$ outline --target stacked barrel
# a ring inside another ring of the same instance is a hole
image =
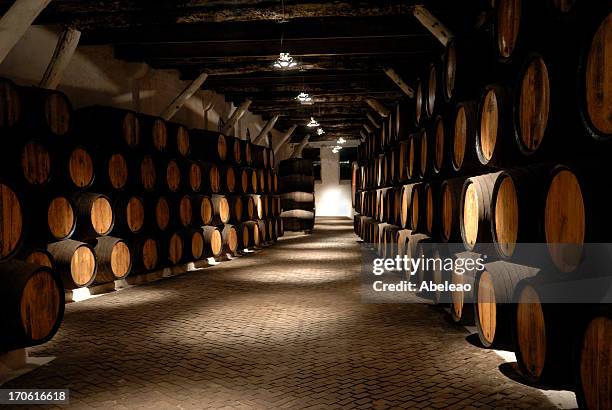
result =
[[[42,343],[53,336],[62,320],[65,290],[109,283],[124,278],[130,273],[139,274],[257,247],[282,235],[277,177],[273,169],[273,150],[214,132],[195,130],[159,118],[110,107],[94,106],[73,111],[69,100],[60,92],[36,88],[19,87],[9,80],[0,79],[0,132],[6,148],[0,153],[0,281],[1,303],[9,320],[0,331],[0,351]]]
[[[299,158],[290,158],[279,163],[279,171],[282,207],[283,211],[281,215],[283,221],[284,229],[290,231],[301,231],[310,232],[314,229],[315,211],[314,184],[313,163],[311,160]]]
[[[450,40],[440,61],[425,66],[415,84],[415,99],[400,102],[359,147],[359,160],[353,171],[355,232],[384,256],[463,258],[487,257],[484,269],[471,269],[464,273],[446,272],[437,265],[408,278],[414,282],[472,284],[471,292],[431,292],[428,296],[436,303],[449,303],[453,319],[460,324],[475,324],[483,346],[514,349],[521,372],[527,381],[575,387],[580,405],[589,408],[611,408],[612,391],[609,387],[612,340],[612,309],[606,296],[611,289],[610,252],[591,243],[610,243],[612,222],[602,187],[609,160],[612,131],[612,69],[608,55],[612,47],[612,16],[609,3],[499,0],[487,14],[492,19],[479,30]],[[551,299],[551,294],[575,295],[579,292],[592,298],[572,304],[564,298]]]

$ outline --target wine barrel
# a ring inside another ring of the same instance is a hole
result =
[[[242,156],[242,144],[240,139],[228,136],[225,136],[227,144],[228,156],[228,160],[232,163],[236,165],[240,165],[243,161]]]
[[[63,319],[65,302],[62,283],[53,270],[43,266],[13,260],[0,262],[0,306],[3,312],[3,320],[0,325],[0,350],[7,351],[43,344],[52,338],[59,328]]]
[[[408,165],[410,146],[410,140],[402,140],[399,144],[397,151],[397,168],[396,173],[398,176],[398,182],[404,182],[408,181]],[[361,189],[366,187],[362,184]]]
[[[157,152],[164,153],[168,152],[169,145],[168,140],[168,129],[166,123],[162,118],[143,114],[139,114],[139,118],[141,126],[143,147],[151,149]]]
[[[132,263],[132,274],[140,274],[150,272],[156,269],[159,265],[160,259],[159,255],[160,251],[158,242],[154,237],[146,235],[138,235],[133,237],[129,244]]]
[[[15,170],[18,168],[24,181],[28,184],[34,186],[44,186],[48,184],[52,178],[56,160],[48,144],[40,140],[34,139],[30,139],[22,143],[16,142],[20,146],[16,149],[8,149],[2,156],[2,163],[0,166],[4,175],[8,177],[14,178]]]
[[[51,237],[55,240],[61,240],[70,238],[75,233],[77,217],[75,207],[71,199],[65,196],[55,196],[48,201],[46,216],[46,224]],[[38,225],[38,218],[34,217],[30,219]],[[39,216],[43,216],[42,212]]]
[[[281,213],[281,217],[283,220],[283,225],[285,230],[292,231],[311,231],[314,227],[315,214],[313,212],[301,210],[292,210],[290,211],[285,211]]]
[[[75,112],[76,122],[76,128],[82,135],[87,135],[91,142],[97,146],[115,150],[130,149],[135,149],[141,146],[141,129],[139,117],[135,112],[118,108],[103,106],[92,106],[79,109]]]
[[[27,249],[22,249],[15,259],[20,260],[28,263],[42,266],[47,267],[54,270],[54,264],[53,257],[45,248],[37,247]]]
[[[188,258],[188,254],[186,250],[186,246],[183,235],[179,232],[171,232],[166,233],[162,236],[161,245],[161,257],[162,263],[165,263],[171,266],[175,266],[187,260]]]
[[[152,155],[146,154],[139,159],[136,163],[137,164],[137,168],[136,172],[132,173],[137,179],[135,184],[140,187],[144,190],[148,192],[153,192],[156,188],[158,183],[157,178],[156,161]]]
[[[430,63],[428,70],[427,91],[426,101],[425,106],[428,119],[429,118],[433,118],[439,105],[442,98],[441,91],[438,66],[434,63]]]
[[[227,197],[230,213],[230,217],[229,221],[234,224],[238,224],[242,222],[244,214],[245,214],[243,198],[237,195],[232,195]]]
[[[225,224],[229,222],[231,216],[229,203],[226,197],[222,195],[212,195],[211,200],[213,207],[213,216],[211,224],[214,225],[218,225]]]
[[[259,228],[260,236],[262,244],[267,244],[270,240],[270,236],[267,228],[268,228],[265,220],[257,220],[257,223]]]
[[[582,48],[579,63],[579,110],[583,125],[588,134],[598,140],[609,140],[612,136],[612,127],[610,119],[612,115],[612,69],[609,54],[612,47],[612,39],[610,33],[612,29],[612,14],[609,9],[600,13],[595,13],[588,25],[587,36],[588,41]]]
[[[461,235],[465,248],[470,251],[479,250],[484,253],[490,249],[490,245],[492,241],[491,232],[491,211],[493,188],[496,181],[499,177],[501,173],[497,172],[474,177],[468,178],[463,185],[460,204],[461,205],[460,212],[461,217],[460,222]]]
[[[232,193],[236,192],[236,187],[237,183],[235,169],[229,165],[222,168],[221,177],[221,191],[225,193]]]
[[[192,197],[193,220],[193,225],[210,225],[213,220],[213,204],[211,198],[207,196],[201,195],[196,195]]]
[[[418,166],[415,167],[417,172],[413,176],[419,179],[424,179],[430,172],[430,161],[431,157],[430,153],[431,149],[429,139],[430,141],[430,134],[426,128],[422,128],[415,136],[415,159]]]
[[[111,233],[116,236],[120,236],[128,234],[136,234],[141,233],[145,225],[145,208],[144,199],[140,196],[124,194],[116,198],[113,203],[113,208],[115,216],[115,222]],[[63,205],[58,211],[62,211],[58,214],[61,216],[65,213]],[[64,238],[55,238],[59,240]]]
[[[85,243],[69,239],[48,244],[47,250],[53,257],[56,271],[60,274],[65,288],[69,290],[88,286],[94,281],[97,270],[97,263],[93,247]]]
[[[203,230],[199,228],[186,227],[179,230],[178,233],[182,240],[184,251],[183,249],[184,255],[183,260],[186,262],[192,262],[197,261],[205,257],[204,251],[205,249],[205,244]]]
[[[265,150],[268,148],[258,145],[251,145],[252,165],[256,168],[268,168],[268,156]]]
[[[240,224],[238,229],[239,233],[239,237],[242,241],[242,248],[244,249],[256,247],[259,247],[261,243],[260,233],[258,224],[254,221],[246,221]]]
[[[474,311],[473,307],[474,297],[474,288],[475,278],[479,269],[475,262],[482,255],[472,252],[463,252],[455,255],[455,268],[451,274],[451,282],[455,287],[456,290],[451,292],[451,317],[455,323],[466,325],[474,325]],[[474,266],[470,269],[464,266],[460,268],[456,264],[458,259],[467,260],[472,260]],[[463,290],[459,290],[460,286],[464,286]],[[469,284],[469,291],[467,287]]]
[[[314,177],[305,175],[291,175],[280,177],[280,189],[283,193],[300,191],[303,192],[314,192]]]
[[[21,118],[22,104],[18,88],[11,80],[4,78],[0,78],[0,129],[8,130],[14,127],[19,123]]]
[[[268,167],[269,169],[273,169],[275,166],[276,161],[275,160],[275,154],[273,149],[269,148],[268,149]]]
[[[419,172],[420,172],[419,168],[420,166],[419,162],[420,156],[419,134],[414,134],[414,133],[409,136],[408,142],[409,141],[408,159],[407,168],[407,172],[408,180],[411,181],[416,179]]]
[[[419,233],[424,233],[426,230],[426,208],[425,183],[418,183],[414,185],[412,192],[410,206],[410,227],[414,234]]]
[[[401,212],[401,226],[404,228],[410,228],[412,223],[412,214],[411,207],[413,202],[412,198],[417,188],[417,184],[410,184],[402,186]]]
[[[511,329],[510,324],[516,309],[513,299],[514,291],[521,280],[538,274],[540,270],[536,268],[502,261],[497,261],[485,264],[485,269],[477,273],[474,284],[474,296],[475,320],[480,341],[486,347],[494,347],[507,348],[511,346]]]
[[[238,233],[236,227],[233,225],[225,224],[221,233],[222,237],[223,252],[225,252],[233,255],[237,252],[239,244],[238,237]]]
[[[478,135],[476,141],[476,151],[478,159],[482,165],[499,168],[509,164],[515,165],[519,160],[516,145],[513,141],[512,104],[512,98],[510,90],[507,87],[497,84],[485,86],[480,106],[478,124],[479,122]]]
[[[195,157],[202,160],[217,163],[224,162],[228,157],[228,149],[226,137],[221,133],[201,130],[191,130],[190,137],[190,143]]]
[[[175,123],[167,123],[168,135],[168,150],[171,154],[176,155],[183,158],[188,158],[191,154],[190,135],[188,129],[183,125]]]
[[[241,168],[240,171],[240,177],[237,181],[237,193],[243,194],[252,193],[254,192],[253,188],[252,188],[250,176],[250,172],[248,168]]]
[[[503,62],[510,62],[514,56],[516,48],[520,46],[520,43],[525,35],[524,18],[524,12],[523,7],[525,2],[521,0],[497,0],[495,6],[495,16],[494,29],[495,49],[499,60]]]
[[[421,203],[424,208],[421,217],[425,219],[422,225],[422,231],[429,236],[437,238],[439,232],[440,216],[436,211],[441,208],[438,203],[440,196],[440,184],[434,182],[430,183],[426,183],[423,185]]]
[[[447,138],[446,128],[444,118],[442,115],[437,115],[434,120],[433,131],[432,129],[433,145],[431,150],[432,162],[432,170],[434,175],[439,175],[445,170],[446,160],[446,156],[448,151],[446,142]]]
[[[190,186],[193,192],[214,193],[219,193],[222,188],[221,180],[222,181],[221,172],[218,165],[211,163],[200,161],[194,161],[190,163]]]
[[[262,219],[264,216],[264,209],[263,205],[262,196],[260,195],[252,195],[250,196],[252,199],[254,208],[253,209],[254,213],[253,215],[253,219]],[[246,211],[250,212],[249,210]]]
[[[125,278],[130,272],[132,263],[130,250],[128,244],[122,239],[108,236],[98,238],[94,250],[96,260],[98,268],[93,284],[100,284],[107,283]]]
[[[280,162],[278,172],[280,177],[295,175],[313,176],[313,167],[312,160],[297,158],[292,158]]]
[[[243,154],[244,160],[244,164],[247,166],[251,166],[253,165],[252,144],[249,140],[240,140],[241,144],[241,150]]]
[[[77,193],[72,196],[77,218],[77,223],[74,238],[81,240],[92,240],[100,236],[106,236],[111,232],[114,222],[114,211],[110,199],[105,195],[96,193],[85,192],[81,193]]]
[[[178,163],[175,159],[170,159],[166,164],[165,176],[164,181],[165,188],[169,191],[175,193],[179,191],[182,186],[181,182],[182,180],[181,171],[180,167]]]
[[[441,241],[445,243],[457,241],[461,238],[460,222],[462,218],[460,211],[461,205],[462,191],[466,178],[457,178],[448,180],[442,182],[440,189],[440,237]]]
[[[258,185],[260,189],[260,192],[263,193],[269,192],[269,188],[266,184],[267,181],[265,175],[264,170],[261,169],[257,170]]]
[[[423,82],[421,78],[418,78],[416,82],[415,103],[415,125],[419,127],[426,116],[426,98]]]
[[[120,191],[127,188],[129,179],[129,169],[128,162],[124,154],[117,152],[113,152],[108,154],[103,154],[100,156],[101,160],[95,165],[95,174],[94,189],[97,189],[101,191],[107,191],[111,190]]]
[[[439,285],[444,285],[450,281],[450,273],[444,268],[443,263],[449,254],[448,247],[442,244],[434,244],[431,248],[431,252],[430,257],[435,261],[441,261],[441,263],[434,263],[429,273],[432,283],[436,286],[434,291],[429,293],[432,301],[435,305],[447,304],[450,301],[449,292],[444,290],[444,287],[440,288]]]
[[[425,257],[429,257],[429,250],[431,246],[432,239],[427,235],[413,232],[409,235],[408,240],[406,254],[409,258],[416,260],[422,258],[423,263],[427,263]],[[406,275],[406,279],[418,286],[427,279],[429,275],[427,270],[428,266],[421,265],[413,272],[405,272]]]
[[[269,233],[270,242],[276,242],[278,239],[277,227],[275,219],[271,218],[270,218],[266,220],[268,235]]]
[[[253,220],[257,218],[258,214],[258,210],[256,198],[258,198],[254,195],[243,196],[243,203],[244,219],[249,220]]]
[[[593,314],[577,346],[577,357],[575,373],[577,377],[576,396],[580,408],[591,409],[603,409],[610,408],[612,404],[612,390],[610,386],[610,369],[612,365],[611,345],[612,339],[612,316],[608,305],[599,308],[597,313]]]
[[[466,101],[458,104],[454,112],[454,120],[453,127],[451,148],[452,148],[451,162],[453,170],[457,172],[466,173],[474,172],[481,168],[476,151],[476,144],[478,123],[477,114],[477,104],[473,101]]]
[[[74,119],[72,105],[66,96],[62,93],[58,91],[34,87],[19,87],[19,92],[22,105],[20,116],[20,125],[29,130],[33,131],[42,136],[63,137],[68,137],[71,132]]]
[[[91,153],[84,146],[78,146],[70,149],[65,154],[64,167],[64,173],[66,179],[74,189],[85,189],[92,186],[95,178],[94,163]]]
[[[187,227],[193,225],[196,218],[194,218],[194,213],[192,201],[192,197],[189,195],[181,195],[175,203],[178,205],[178,209],[179,221],[181,227]]]

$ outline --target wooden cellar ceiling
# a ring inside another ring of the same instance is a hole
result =
[[[374,98],[390,107],[405,96],[383,71],[382,67],[392,67],[410,84],[429,61],[439,58],[443,47],[412,15],[413,5],[422,4],[454,33],[464,32],[473,27],[484,7],[478,1],[466,2],[442,0],[334,1],[249,0],[241,1],[219,0],[154,1],[146,0],[122,1],[53,0],[35,24],[49,24],[74,25],[82,31],[81,45],[113,45],[117,58],[128,61],[149,63],[154,68],[178,70],[184,80],[192,80],[202,72],[210,74],[203,87],[225,95],[227,100],[237,105],[247,99],[253,100],[250,110],[267,120],[277,113],[281,115],[275,126],[281,131],[298,124],[292,140],[299,141],[307,132],[306,123],[313,115],[327,132],[322,136],[312,136],[311,140],[359,139],[359,131],[367,121],[366,114],[372,110],[364,100]],[[281,51],[290,53],[299,63],[299,69],[282,71],[273,68],[273,63]],[[314,100],[314,105],[300,105],[294,98],[302,91],[310,94]],[[4,12],[13,2],[0,0],[0,12]]]

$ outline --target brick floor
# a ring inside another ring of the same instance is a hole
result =
[[[53,362],[2,387],[71,389],[71,408],[168,408],[376,408],[551,408],[551,402],[539,391],[506,378],[497,368],[504,361],[493,352],[466,343],[467,330],[448,323],[443,312],[430,306],[413,304],[361,304],[359,289],[360,248],[349,220],[319,219],[314,235],[288,237],[263,252],[196,272],[69,305],[62,329],[52,342],[32,350],[31,355],[58,356]]]

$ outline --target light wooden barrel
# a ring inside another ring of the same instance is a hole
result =
[[[234,225],[225,224],[221,233],[222,239],[223,251],[230,254],[234,254],[238,251],[239,244],[238,231]]]
[[[81,240],[90,240],[102,236],[108,235],[112,230],[114,223],[114,211],[110,199],[105,195],[97,193],[83,192],[72,195],[72,201],[75,208],[77,219],[77,224],[74,237]]]
[[[145,234],[136,236],[130,240],[129,244],[132,263],[132,274],[140,274],[149,272],[158,268],[160,261],[160,252],[158,240],[152,236],[144,235]]]
[[[440,225],[440,238],[442,242],[447,243],[461,240],[461,230],[460,225],[462,217],[461,214],[461,207],[462,191],[466,178],[461,177],[443,181],[440,187],[439,209]]]
[[[112,231],[114,235],[138,234],[145,228],[145,207],[144,200],[141,196],[123,194],[114,201],[113,206],[115,217],[115,222]],[[64,214],[64,220],[69,222],[68,214]],[[61,211],[65,208],[63,207],[57,211],[68,212],[66,211]],[[55,238],[59,240],[64,238]]]
[[[224,195],[211,195],[211,201],[213,206],[212,210],[213,210],[212,216],[213,214],[211,225],[219,225],[224,224],[229,222],[230,218],[230,208],[229,203],[227,199]]]
[[[460,205],[460,212],[461,218],[460,222],[461,236],[464,244],[467,250],[488,250],[492,242],[491,231],[491,211],[493,188],[501,173],[497,172],[469,178],[465,182],[462,191]]]
[[[94,282],[96,284],[101,284],[111,282],[125,278],[130,273],[132,262],[130,249],[128,245],[123,239],[108,236],[98,238],[94,250],[98,268]]]
[[[52,243],[47,246],[47,250],[53,257],[56,271],[60,274],[65,288],[70,290],[90,285],[94,281],[97,270],[97,263],[94,250],[92,246],[85,243],[69,239]]]
[[[213,220],[213,204],[211,198],[208,196],[200,195],[196,195],[192,197],[193,221],[193,225],[210,225]]]
[[[462,291],[456,290],[451,292],[451,316],[454,322],[461,324],[468,325],[474,324],[474,310],[473,306],[474,300],[474,284],[478,269],[475,266],[474,269],[467,269],[462,274],[455,265],[455,269],[451,274],[451,283],[454,285],[471,285],[470,291]],[[455,260],[460,258],[476,260],[482,255],[472,252],[462,252],[454,256]]]

